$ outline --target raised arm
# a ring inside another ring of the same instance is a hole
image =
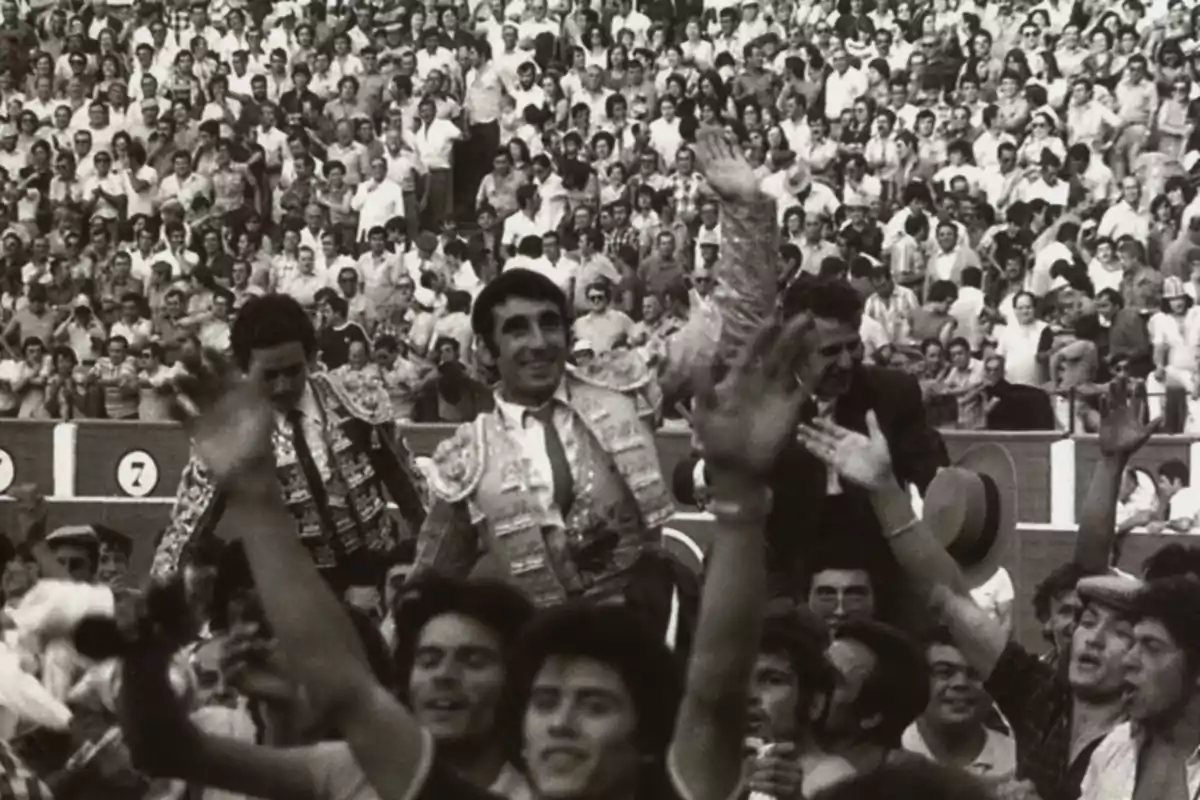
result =
[[[256,373],[222,396],[214,408],[199,421],[194,438],[199,455],[229,499],[227,511],[241,530],[254,532],[243,539],[257,588],[293,677],[304,686],[317,717],[328,721],[338,730],[381,800],[406,799],[428,771],[428,751],[421,728],[408,711],[374,677],[353,624],[334,593],[318,573],[305,546],[295,534],[295,524],[285,506],[275,474],[271,438],[273,419],[262,376]]]
[[[669,755],[669,772],[685,800],[727,800],[740,785],[748,688],[758,648],[767,596],[765,522],[772,500],[765,479],[782,449],[792,438],[806,393],[790,368],[807,339],[808,318],[797,318],[785,328],[773,324],[763,329],[719,391],[720,402],[700,369],[695,380],[698,401],[694,422],[714,473],[714,501],[708,506],[721,523],[707,569],[698,624],[686,681],[686,689]]]
[[[883,533],[896,560],[919,595],[943,617],[968,661],[984,678],[991,674],[1006,646],[1008,637],[1002,625],[971,601],[959,566],[934,536],[925,522],[915,515],[909,495],[895,478],[887,442],[872,411],[867,414],[868,436],[823,420],[816,420],[813,427],[801,425],[800,438],[806,449],[848,480],[867,489]]]
[[[1138,387],[1133,397],[1129,396],[1130,387],[1122,380],[1110,381],[1108,396],[1100,398],[1107,406],[1102,413],[1099,434],[1101,457],[1096,464],[1079,517],[1079,529],[1073,556],[1075,563],[1087,572],[1100,573],[1110,566],[1117,533],[1116,512],[1121,483],[1130,458],[1160,426],[1162,418],[1143,423],[1146,402],[1144,387]]]
[[[764,323],[774,315],[778,295],[777,244],[774,201],[762,192],[752,167],[738,148],[726,140],[722,131],[708,130],[700,135],[697,145],[697,160],[701,171],[720,202],[721,251],[716,270],[718,281],[716,299],[721,315],[720,353],[734,357],[752,341]]]

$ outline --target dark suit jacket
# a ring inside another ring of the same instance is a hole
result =
[[[769,570],[773,594],[802,598],[813,562],[866,564],[878,583],[886,583],[896,568],[865,490],[841,480],[841,494],[828,495],[826,466],[797,444],[790,444],[781,455],[770,481],[775,503],[768,524]],[[915,484],[922,493],[939,470],[950,462],[941,434],[928,424],[919,386],[912,376],[890,369],[862,366],[857,372],[847,393],[836,401],[833,419],[844,427],[866,433],[866,412],[874,409],[879,426],[887,438],[896,475],[902,484]],[[882,608],[887,595],[886,586],[876,585],[877,607]],[[811,420],[817,413],[815,402],[804,411],[804,420]]]

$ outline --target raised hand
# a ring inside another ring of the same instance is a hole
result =
[[[257,371],[247,375],[240,374],[225,358],[213,352],[206,352],[193,376],[187,382],[186,393],[199,409],[199,417],[188,426],[195,450],[219,485],[233,486],[240,479],[273,475],[273,455],[270,435],[274,423],[272,411],[263,378]]]
[[[694,381],[696,401],[693,423],[706,460],[712,467],[745,477],[762,478],[768,473],[786,444],[793,438],[802,405],[810,393],[795,368],[804,362],[813,323],[809,315],[800,315],[783,325],[774,321],[764,326],[720,385],[714,391],[708,370],[699,370]]]
[[[723,131],[715,128],[702,130],[698,135],[696,153],[699,169],[712,189],[724,199],[749,201],[757,199],[761,193],[759,183],[752,167],[739,148],[725,139]]]
[[[1161,426],[1162,417],[1144,423],[1146,408],[1146,392],[1144,383],[1139,381],[1131,385],[1127,380],[1115,379],[1109,383],[1108,394],[1101,398],[1101,419],[1099,433],[1100,450],[1106,455],[1130,456],[1142,447],[1146,442]]]
[[[818,418],[810,425],[800,425],[798,439],[807,450],[844,478],[871,491],[880,491],[889,488],[895,481],[888,443],[878,424],[874,411],[868,411],[866,418],[868,430],[867,435],[845,428],[825,419]]]

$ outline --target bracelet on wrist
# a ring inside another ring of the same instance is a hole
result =
[[[772,494],[768,488],[762,487],[754,491],[732,497],[715,497],[708,503],[707,508],[719,521],[731,523],[758,523],[766,520],[772,508]]]
[[[916,517],[907,523],[886,533],[885,534],[885,538],[889,540],[895,539],[915,529],[915,528],[919,521]]]

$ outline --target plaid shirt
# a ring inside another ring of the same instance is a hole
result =
[[[48,787],[29,769],[18,755],[13,751],[8,742],[0,741],[0,796],[6,800],[53,800],[53,796]]]
[[[1072,698],[1069,686],[1053,667],[1028,652],[1015,642],[1010,641],[984,686],[1012,726],[1017,749],[1018,777],[1032,781],[1041,800],[1078,800],[1082,780],[1093,752],[1102,740],[1100,736],[1083,748],[1074,760],[1070,760]]]
[[[674,174],[669,178],[669,185],[676,203],[676,214],[681,217],[690,219],[691,215],[698,213],[699,200],[706,183],[702,176],[694,171],[691,175],[685,176]]]
[[[174,33],[176,42],[181,49],[190,51],[190,36],[186,34],[191,25],[191,15],[189,6],[184,6],[166,10],[166,19],[170,30]]]
[[[632,247],[635,252],[639,251],[640,235],[630,224],[604,233],[604,253],[612,259],[617,259],[620,247],[627,246]]]

